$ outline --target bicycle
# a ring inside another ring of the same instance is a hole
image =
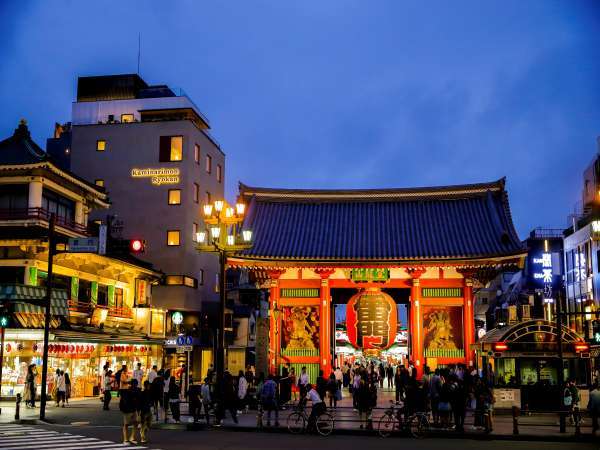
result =
[[[304,432],[309,428],[308,426],[310,421],[305,409],[306,402],[300,402],[292,413],[288,416],[287,423],[288,431],[293,434],[299,434]],[[325,411],[320,414],[317,417],[314,424],[310,427],[309,431],[314,428],[316,432],[322,436],[328,436],[333,432],[335,424],[334,417],[329,412]]]
[[[405,415],[406,410],[404,407],[396,408],[394,402],[390,400],[390,407],[385,411],[378,424],[378,432],[380,436],[385,438],[398,431],[402,431],[410,435],[415,438],[424,438],[431,427],[426,413],[422,412],[416,412],[407,416]]]

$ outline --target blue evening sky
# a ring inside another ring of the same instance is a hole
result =
[[[493,180],[507,176],[514,221],[522,238],[534,226],[562,227],[579,196],[582,172],[596,151],[596,137],[600,132],[600,3],[592,1],[405,1],[401,0],[213,1],[5,1],[0,2],[0,57],[0,137],[11,134],[21,116],[27,119],[35,139],[43,146],[56,121],[69,121],[77,76],[136,72],[138,31],[142,37],[141,75],[150,83],[164,83],[184,89],[207,116],[227,156],[226,179],[229,198],[234,197],[239,180],[254,186],[343,188],[394,187],[453,184]]]

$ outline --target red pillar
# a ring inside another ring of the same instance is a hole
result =
[[[472,366],[474,363],[473,351],[471,350],[471,346],[475,341],[474,318],[474,302],[472,288],[472,279],[465,277],[464,280],[463,317],[464,340],[465,358],[465,362],[468,366]]]
[[[320,298],[320,337],[319,335],[320,366],[324,373],[324,377],[328,377],[332,370],[331,360],[332,356],[331,348],[332,334],[336,331],[331,329],[331,298],[329,282],[329,278],[335,269],[318,269],[314,271],[321,277]]]
[[[281,310],[279,304],[280,295],[279,278],[285,271],[275,270],[273,271],[269,271],[270,287],[269,304],[269,350],[268,354],[269,362],[269,372],[273,374],[277,374],[279,370],[281,343]]]
[[[417,371],[417,377],[420,378],[423,372],[423,366],[425,363],[423,345],[424,336],[423,335],[423,327],[421,309],[421,301],[420,278],[425,271],[423,268],[407,268],[406,270],[412,279],[410,304],[410,313],[411,311],[410,323],[411,359]]]

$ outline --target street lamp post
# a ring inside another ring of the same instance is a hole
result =
[[[252,231],[242,227],[245,211],[245,204],[239,203],[232,207],[222,200],[218,200],[211,204],[203,205],[203,210],[205,229],[197,233],[196,238],[198,251],[202,252],[215,253],[219,256],[219,295],[220,299],[219,318],[219,329],[217,343],[217,351],[215,357],[217,380],[221,381],[224,373],[225,363],[225,337],[226,269],[228,256],[252,246]]]

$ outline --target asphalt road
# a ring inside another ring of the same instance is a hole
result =
[[[230,450],[321,450],[347,450],[352,449],[377,450],[406,448],[412,450],[438,449],[443,450],[457,449],[464,450],[508,450],[571,450],[598,449],[600,445],[591,443],[510,441],[493,440],[451,439],[434,438],[421,440],[406,438],[391,438],[385,439],[377,437],[333,435],[328,437],[310,436],[296,436],[284,433],[264,433],[220,430],[200,431],[152,430],[148,447],[152,449],[173,450],[213,450],[217,449]],[[97,426],[43,425],[38,427],[57,431],[119,442],[121,442],[121,429],[112,425]]]

